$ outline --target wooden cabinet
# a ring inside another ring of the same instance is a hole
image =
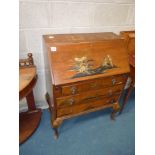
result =
[[[57,129],[60,125],[64,119],[94,111],[99,110],[106,108],[112,108],[113,111],[110,117],[114,119],[115,114],[119,109],[119,105],[118,101],[127,80],[129,71],[128,56],[126,46],[121,38],[113,33],[88,33],[86,34],[65,34],[45,35],[43,36],[44,46],[44,52],[46,76],[46,87],[48,92],[46,95],[46,99],[49,105],[51,113],[52,121],[52,125],[55,132],[55,137],[57,137],[58,133]]]

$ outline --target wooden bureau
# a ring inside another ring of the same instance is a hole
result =
[[[44,35],[43,38],[43,43],[45,63],[46,79],[46,86],[47,90],[46,99],[49,105],[49,108],[51,112],[51,120],[52,126],[55,132],[55,138],[59,137],[58,136],[58,128],[61,124],[63,120],[69,118],[83,114],[107,108],[112,108],[113,110],[111,116],[113,120],[116,112],[119,110],[119,98],[123,90],[127,80],[129,71],[130,71],[128,60],[127,50],[123,40],[120,37],[113,33],[86,33],[84,34],[66,34]]]

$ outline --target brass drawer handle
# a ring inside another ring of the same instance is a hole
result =
[[[116,82],[116,79],[112,79],[112,84],[113,86]]]
[[[116,83],[118,84],[122,84],[124,82],[119,81],[121,82]]]
[[[74,86],[72,86],[71,89],[70,89],[72,94],[76,94],[77,88]]]
[[[69,99],[69,104],[72,105],[73,105],[74,101],[75,102],[73,98]]]

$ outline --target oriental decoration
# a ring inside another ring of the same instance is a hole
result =
[[[75,78],[83,77],[92,75],[101,74],[105,73],[106,71],[111,69],[118,68],[117,66],[113,64],[112,59],[110,55],[107,55],[104,59],[100,66],[99,66],[95,68],[94,69],[93,64],[94,60],[93,59],[89,59],[86,57],[85,56],[80,58],[74,58],[75,65],[68,70],[72,71],[76,71],[77,73],[73,76],[71,77],[72,79]]]

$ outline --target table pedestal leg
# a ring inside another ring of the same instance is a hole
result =
[[[39,124],[41,117],[41,109],[36,109],[33,93],[33,89],[26,97],[28,107],[28,111],[26,112],[24,112],[20,113],[19,128],[19,143],[21,144],[27,140],[34,132],[37,128]]]
[[[34,98],[33,91],[31,91],[26,97],[27,102],[28,106],[28,111],[32,111],[37,109],[36,108]]]

